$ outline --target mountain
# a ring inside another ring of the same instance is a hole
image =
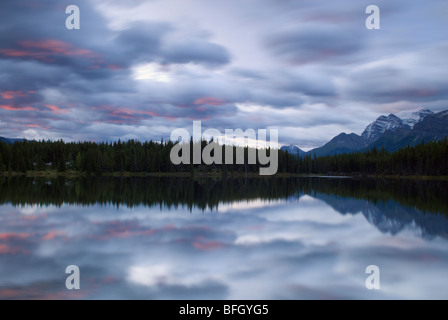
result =
[[[412,129],[408,125],[399,129],[386,131],[383,136],[366,148],[369,150],[375,147],[379,149],[384,148],[389,151],[392,152],[408,146],[414,146],[424,142],[441,140],[448,136],[448,111],[444,111],[436,114],[432,113],[427,115],[420,121],[415,124]]]
[[[435,113],[430,110],[426,109],[424,109],[414,112],[401,112],[396,115],[401,119],[402,119],[404,125],[408,125],[412,128],[418,123],[424,120],[427,116],[432,115]]]
[[[291,145],[289,146],[285,146],[281,148],[282,151],[289,152],[287,153],[294,155],[303,156],[307,153],[296,146],[295,145]]]
[[[404,206],[395,200],[383,201],[376,202],[365,199],[355,199],[348,197],[337,196],[316,192],[312,196],[325,202],[342,215],[357,215],[361,212],[366,220],[377,228],[380,232],[395,235],[405,230],[414,229],[425,239],[433,239],[437,237],[448,238],[446,231],[448,224],[448,219],[443,215],[432,215],[420,209]]]
[[[427,117],[434,114],[431,110],[423,109],[415,112],[402,112],[397,115],[391,114],[388,116],[382,116],[372,123],[368,125],[364,131],[361,136],[367,139],[370,143],[374,143],[378,140],[388,131],[396,131],[400,129],[413,129],[415,125],[423,121]]]
[[[424,135],[428,136],[433,136],[437,138],[444,138],[448,133],[448,110],[430,115],[424,118],[424,120],[418,123],[414,126],[414,130]]]
[[[380,149],[384,149],[392,152],[396,151],[409,145],[416,145],[414,138],[412,134],[412,130],[409,126],[407,127],[398,129],[394,131],[386,131],[379,139],[372,143],[366,148],[360,151],[366,151],[371,150],[374,148]]]
[[[10,141],[12,140],[7,138],[1,137],[0,136],[0,141],[6,144],[10,144],[14,142],[12,141]]]
[[[342,133],[334,138],[329,142],[322,147],[314,149],[307,153],[318,157],[330,155],[335,155],[347,153],[352,153],[364,148],[369,145],[368,139],[353,133],[351,134]]]
[[[390,116],[382,116],[372,123],[368,125],[364,131],[361,136],[366,139],[370,144],[380,139],[383,134],[387,131],[392,131],[397,130],[406,126],[403,122],[403,120],[393,114],[388,115]]]
[[[13,139],[2,137],[0,137],[0,141],[7,144],[12,144],[18,141],[24,141],[24,139]]]
[[[342,133],[323,146],[312,150],[306,153],[294,146],[284,147],[281,149],[292,154],[297,154],[297,148],[300,156],[308,155],[320,157],[325,156],[367,151],[374,148],[381,149],[383,148],[391,152],[410,146],[414,146],[423,142],[439,140],[443,139],[448,136],[448,111],[435,113],[427,109],[423,109],[413,112],[402,112],[397,114],[383,115],[367,126],[362,135]]]

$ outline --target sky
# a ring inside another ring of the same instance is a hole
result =
[[[448,3],[444,0],[421,1],[349,0],[343,2],[314,0],[127,0],[1,0],[0,8],[0,136],[12,138],[43,139],[74,141],[159,140],[168,138],[175,128],[191,129],[194,121],[202,121],[202,128],[231,129],[279,129],[279,144],[294,144],[306,150],[322,145],[341,132],[360,134],[368,124],[381,115],[425,108],[437,111],[448,110]],[[380,8],[381,30],[368,30],[365,25],[367,6],[373,4]],[[66,7],[74,4],[80,8],[80,30],[66,29]]]

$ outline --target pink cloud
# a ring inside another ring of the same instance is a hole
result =
[[[193,245],[196,249],[204,251],[211,251],[219,249],[224,247],[224,244],[220,242],[212,241],[205,242],[203,241],[197,241],[193,243]]]
[[[29,106],[23,107],[18,106],[18,107],[13,106],[9,105],[0,105],[0,109],[2,109],[12,111],[36,111],[38,110],[34,108]]]
[[[101,235],[90,236],[91,239],[102,240],[109,240],[114,239],[127,238],[141,236],[148,236],[153,234],[157,231],[154,229],[144,229],[140,227],[136,224],[125,224],[121,222],[117,221],[112,221],[114,222],[100,223],[98,224],[108,226]]]
[[[20,239],[26,239],[30,237],[30,234],[28,233],[1,233],[0,236],[0,240]]]
[[[42,240],[43,240],[47,241],[52,240],[58,237],[62,237],[66,235],[64,232],[55,230],[51,230],[50,232],[43,237],[42,236]]]
[[[120,280],[114,277],[110,276],[108,277],[106,277],[102,279],[102,282],[106,284],[110,284],[115,283],[119,281]]]
[[[203,104],[202,106],[196,107],[195,110],[198,111],[202,111],[203,112],[207,110],[207,109]]]
[[[56,106],[52,105],[45,105],[46,108],[50,109],[53,113],[53,114],[57,115],[61,114],[65,114],[70,111],[72,110],[68,109],[62,109]]]
[[[31,215],[27,216],[29,215],[23,217],[23,220],[28,221],[35,221],[41,219],[46,219],[47,217],[47,215],[45,214],[41,214],[39,215]]]
[[[85,56],[90,58],[94,58],[99,56],[97,54],[89,50],[77,48],[68,43],[58,40],[48,39],[50,40],[36,41],[23,41],[19,43],[23,48],[30,49],[39,49],[35,51],[29,53],[36,56],[49,54],[51,55],[74,56]]]
[[[16,248],[12,248],[9,246],[5,244],[0,244],[0,254],[4,255],[15,254],[16,254],[21,251],[20,250]]]
[[[10,100],[14,99],[17,97],[27,97],[28,95],[28,93],[36,93],[33,91],[28,91],[27,93],[20,91],[3,91],[5,92],[0,92],[0,96],[1,95],[3,99]]]
[[[108,65],[107,68],[111,70],[115,70],[116,71],[122,69],[120,66],[116,65]]]
[[[164,116],[165,119],[169,121],[175,121],[178,119],[176,117],[170,116]]]
[[[52,39],[46,39],[48,40],[34,41],[29,40],[27,41],[22,41],[18,43],[18,48],[14,48],[0,49],[0,54],[6,57],[19,58],[28,58],[46,62],[53,62],[55,57],[78,57],[89,60],[93,66],[90,68],[97,68],[105,67],[104,62],[100,57],[100,55],[88,49],[78,48],[71,44],[63,41]]]
[[[147,118],[148,116],[153,117],[159,116],[154,112],[150,111],[138,110],[134,110],[130,108],[119,107],[115,106],[101,106],[93,109],[103,110],[107,112],[107,116],[111,117],[113,119],[109,119],[98,121],[96,122],[101,123],[105,123],[103,122],[110,123],[118,124],[127,123],[136,123]]]
[[[117,239],[134,237],[141,236],[146,236],[154,234],[157,231],[152,229],[142,230],[132,230],[132,227],[120,227],[122,228],[114,229],[110,229],[106,230],[106,234],[97,236],[95,236],[89,237],[99,240],[106,240]]]
[[[115,71],[123,69],[119,66],[114,64],[109,64],[103,60],[99,54],[90,50],[82,48],[79,48],[69,43],[60,40],[52,39],[48,39],[37,41],[30,40],[18,42],[18,48],[12,48],[0,49],[0,55],[13,58],[29,58],[44,62],[54,62],[54,58],[61,57],[78,57],[89,61],[92,65],[87,69],[106,69]]]
[[[218,98],[212,97],[205,97],[195,100],[194,104],[197,105],[205,105],[214,106],[218,106],[222,105],[226,103],[226,101]]]
[[[4,56],[15,57],[23,57],[32,56],[31,53],[29,53],[25,51],[18,50],[12,49],[0,49],[0,53],[4,55]]]

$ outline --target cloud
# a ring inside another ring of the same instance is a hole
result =
[[[55,62],[54,58],[61,57],[81,56],[90,59],[98,57],[97,55],[89,50],[76,48],[64,41],[48,39],[50,40],[36,41],[23,41],[18,43],[19,49],[0,49],[0,53],[6,57],[19,58],[26,58],[48,62]]]
[[[193,246],[197,249],[203,251],[210,251],[219,249],[224,247],[224,244],[216,241],[204,241],[203,239],[199,239],[193,243]]]
[[[42,237],[42,240],[47,241],[49,241],[59,237],[64,237],[65,235],[66,234],[62,231],[55,230],[51,230],[51,231],[47,233],[47,234]]]
[[[351,57],[363,48],[362,38],[346,29],[340,28],[328,27],[324,28],[315,26],[312,26],[303,28],[278,32],[268,36],[265,42],[265,46],[276,56],[294,65],[300,65],[326,63],[347,63]]]
[[[224,47],[220,45],[206,42],[196,39],[188,39],[181,42],[168,45],[162,53],[163,57],[169,62],[174,63],[203,63],[210,66],[228,64],[230,61],[230,55]]]
[[[0,241],[3,241],[13,239],[26,239],[30,237],[31,235],[27,233],[0,233]]]
[[[436,102],[442,100],[448,100],[448,91],[446,88],[446,78],[443,71],[445,66],[448,67],[447,61],[443,58],[448,52],[448,45],[444,44],[433,48],[412,53],[404,53],[396,57],[380,60],[373,63],[367,63],[350,72],[350,81],[345,88],[347,94],[362,101],[367,101],[373,103],[388,103],[400,101],[404,101],[418,103],[427,103]],[[430,59],[434,64],[427,65]],[[411,64],[412,68],[408,68]]]
[[[203,97],[194,101],[194,104],[199,105],[220,106],[226,103],[226,101],[218,98],[212,97]]]
[[[65,4],[55,0],[43,0],[38,3],[21,0],[0,2],[0,70],[0,135],[18,138],[112,141],[131,137],[140,140],[168,138],[173,128],[190,126],[193,120],[204,120],[204,127],[229,128],[258,128],[281,127],[281,143],[313,147],[322,145],[339,132],[360,132],[370,122],[382,114],[423,107],[444,110],[448,102],[446,77],[443,73],[447,53],[445,12],[447,7],[443,0],[435,0],[428,4],[410,4],[403,0],[393,1],[378,0],[382,19],[381,30],[368,31],[365,27],[365,4],[355,0],[346,1],[343,5],[324,1],[277,1],[269,0],[216,3],[199,0],[182,3],[172,0],[123,2],[114,0],[76,1],[81,11],[81,30],[65,29]]]

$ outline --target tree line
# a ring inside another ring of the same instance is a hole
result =
[[[226,179],[199,177],[194,179],[178,177],[82,177],[68,178],[61,176],[54,178],[35,178],[15,176],[0,177],[0,204],[11,204],[15,206],[33,205],[46,206],[50,205],[61,206],[65,204],[86,206],[99,205],[112,205],[118,207],[124,206],[130,208],[138,206],[176,208],[180,206],[191,209],[215,210],[219,204],[256,200],[274,201],[284,199],[298,199],[305,194],[322,199],[333,201],[344,199],[365,200],[377,206],[386,206],[391,200],[405,207],[416,208],[424,213],[448,214],[448,181],[432,180],[374,179],[324,179],[313,177],[287,177],[243,179],[244,177]],[[340,210],[348,210],[357,211],[351,207],[342,206]]]
[[[314,158],[309,155],[290,165],[296,165],[292,171],[299,173],[350,175],[388,175],[411,176],[448,176],[448,140],[446,138],[440,141],[424,142],[416,146],[404,148],[394,152],[389,152],[384,149],[373,148],[371,151]]]
[[[170,159],[171,150],[175,144],[171,141],[161,142],[141,142],[133,140],[107,143],[81,142],[66,143],[62,141],[19,141],[12,144],[0,143],[0,172],[19,172],[56,170],[60,172],[71,170],[88,174],[101,175],[105,173],[181,173],[194,174],[198,172],[209,173],[218,173],[224,175],[236,173],[246,174],[251,173],[258,175],[261,164],[249,164],[249,153],[258,151],[247,148],[233,147],[234,165],[225,164],[225,147],[222,153],[222,164],[208,165],[202,164],[187,164],[173,165]],[[278,155],[279,168],[278,173],[286,174],[385,175],[400,175],[407,176],[411,175],[432,176],[448,175],[448,142],[446,138],[440,141],[425,143],[412,147],[408,147],[391,153],[383,149],[379,150],[375,148],[371,151],[322,157],[313,157],[309,155],[301,157],[279,150]],[[239,150],[244,153],[244,161],[237,165],[236,156]],[[201,151],[212,142],[201,141]],[[195,143],[190,142],[192,156]]]
[[[251,153],[258,157],[258,150],[233,146],[233,165],[219,164],[208,166],[201,160],[201,164],[193,164],[193,152],[199,143],[201,152],[214,141],[208,141],[190,142],[191,164],[174,165],[171,161],[170,156],[171,151],[175,144],[171,141],[153,142],[155,141],[142,142],[134,140],[107,143],[77,142],[66,143],[61,141],[18,141],[12,144],[0,143],[0,171],[19,172],[55,170],[62,173],[71,170],[91,174],[117,173],[121,172],[136,173],[184,173],[207,172],[226,173],[231,172],[252,173],[259,172],[261,164],[251,164]],[[222,148],[222,163],[225,163],[226,148]],[[243,154],[243,161],[238,160],[237,154]]]

